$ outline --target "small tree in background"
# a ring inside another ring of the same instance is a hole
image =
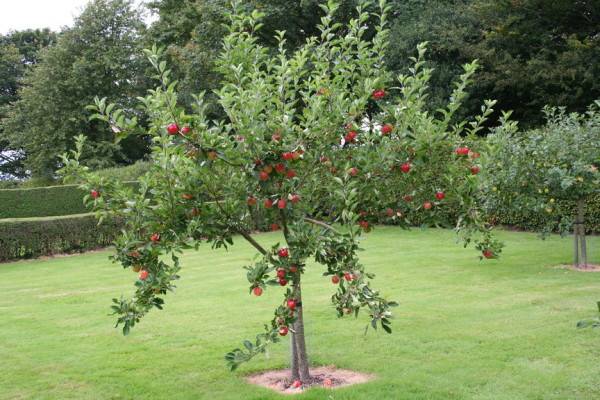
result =
[[[388,78],[382,67],[387,44],[386,3],[380,0],[377,13],[369,13],[374,5],[365,0],[357,9],[357,16],[345,26],[331,22],[338,3],[332,0],[323,6],[319,37],[311,38],[292,54],[287,53],[283,31],[277,34],[278,51],[273,55],[257,42],[255,33],[260,27],[260,13],[242,14],[236,1],[219,63],[224,82],[216,94],[227,118],[221,121],[207,121],[203,96],[196,96],[195,113],[187,113],[177,103],[176,82],[172,81],[160,50],[147,51],[150,61],[157,70],[161,85],[140,100],[150,118],[148,131],[140,129],[134,119],[99,98],[94,107],[95,117],[112,125],[120,138],[133,133],[152,135],[152,168],[140,181],[139,192],[133,193],[116,182],[95,176],[77,162],[84,142],[81,137],[70,157],[64,156],[64,173],[84,181],[83,187],[91,192],[84,200],[96,210],[100,218],[116,215],[125,219],[126,228],[117,242],[116,261],[139,274],[133,299],[114,299],[113,308],[125,334],[152,308],[162,308],[164,294],[174,289],[174,281],[179,278],[179,252],[207,241],[217,248],[232,245],[234,237],[242,237],[260,252],[259,261],[245,267],[250,293],[260,297],[269,286],[282,287],[284,297],[262,332],[225,356],[232,370],[291,333],[291,380],[307,383],[311,382],[304,332],[301,279],[310,257],[326,267],[324,273],[338,289],[331,298],[339,317],[350,314],[357,316],[361,308],[367,308],[371,326],[391,333],[391,307],[396,305],[371,287],[372,274],[367,272],[357,256],[359,238],[363,229],[368,229],[361,207],[374,201],[373,193],[389,193],[376,185],[390,184],[382,180],[380,154],[391,164],[395,147],[382,141],[402,141],[406,134],[383,137],[371,126],[357,132],[351,128],[375,114],[385,119],[385,113],[405,106],[386,102]],[[252,237],[259,216],[264,216],[273,230],[282,229],[284,241],[265,248]],[[443,151],[453,157],[455,136],[445,136]],[[371,40],[364,39],[368,21],[375,20],[375,34]],[[408,101],[406,115],[421,113],[417,105]],[[424,82],[417,79],[411,87],[420,93]],[[434,153],[438,151],[435,141],[424,141]],[[389,118],[402,119],[402,113]],[[428,127],[419,126],[421,134]],[[170,254],[170,261],[160,256]]]
[[[541,231],[543,235],[556,230],[565,235],[572,229],[574,234],[574,254],[573,263],[576,268],[587,268],[587,254],[585,220],[585,209],[588,202],[600,192],[600,175],[597,168],[600,163],[600,102],[596,102],[585,114],[574,113],[568,114],[562,109],[545,107],[547,123],[544,127],[530,131],[518,132],[516,123],[506,124],[488,138],[489,150],[485,159],[485,173],[487,206],[491,213],[496,215],[516,209],[526,210],[532,218],[548,221]],[[570,213],[567,205],[576,204],[575,213]]]

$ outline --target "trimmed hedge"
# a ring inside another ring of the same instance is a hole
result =
[[[523,209],[513,209],[510,212],[499,215],[494,215],[493,218],[497,224],[512,226],[521,229],[531,231],[537,231],[544,228],[548,221],[555,216],[541,213],[529,213]],[[586,232],[595,234],[600,233],[600,193],[590,200],[586,206],[585,224]],[[576,206],[575,202],[567,202],[559,201],[558,203],[574,217],[576,213]]]
[[[21,218],[55,216],[68,215],[85,213],[87,211],[83,203],[83,198],[86,193],[79,189],[77,185],[66,185],[62,186],[52,186],[26,189],[26,188],[0,190],[0,218]]]
[[[0,219],[13,218],[27,218],[36,217],[59,216],[80,214],[88,212],[83,203],[83,198],[87,193],[78,188],[78,185],[62,185],[60,186],[52,186],[33,188],[5,189],[0,190]],[[127,182],[128,185],[137,185],[137,182]]]
[[[9,219],[0,221],[0,261],[28,258],[64,253],[81,252],[111,245],[121,229],[121,225],[118,220],[105,219],[99,227],[93,213],[76,215],[56,217],[18,219]]]

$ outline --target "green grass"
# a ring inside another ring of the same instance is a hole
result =
[[[507,245],[501,261],[478,262],[475,251],[455,244],[453,232],[441,230],[417,230],[409,232],[386,226],[373,231],[364,242],[363,262],[378,275],[374,283],[388,297],[399,301],[392,335],[372,331],[365,337],[362,332],[368,317],[337,319],[328,301],[333,289],[317,265],[310,268],[305,280],[305,305],[309,352],[313,364],[337,366],[375,374],[377,379],[367,384],[331,391],[312,389],[298,397],[302,399],[585,399],[600,398],[600,330],[576,330],[576,321],[596,314],[595,302],[600,299],[600,274],[569,271],[552,267],[570,260],[571,240],[553,237],[541,242],[534,234],[501,232],[500,237]],[[0,265],[0,399],[268,399],[289,398],[246,384],[243,378],[248,373],[287,366],[288,343],[273,345],[267,358],[261,356],[232,374],[226,370],[223,355],[248,337],[252,337],[270,317],[273,306],[281,300],[281,288],[269,289],[260,299],[249,295],[242,266],[250,261],[255,252],[242,241],[228,253],[203,247],[200,251],[185,253],[182,277],[176,294],[167,296],[165,311],[153,311],[125,338],[113,326],[114,318],[108,315],[111,298],[131,292],[134,275],[107,261],[108,252]],[[600,237],[590,238],[593,260],[600,263]],[[259,235],[264,244],[278,239],[277,234]]]

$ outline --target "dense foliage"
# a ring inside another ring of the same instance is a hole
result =
[[[392,20],[392,45],[390,51],[390,66],[394,71],[407,67],[405,54],[425,39],[430,42],[431,58],[434,65],[432,107],[436,108],[449,94],[451,81],[461,64],[477,58],[482,67],[473,88],[471,99],[466,102],[464,112],[471,114],[477,111],[483,98],[497,98],[499,110],[515,110],[513,115],[525,128],[543,124],[542,108],[546,105],[567,107],[568,111],[584,112],[588,104],[600,97],[600,85],[595,77],[600,73],[600,38],[597,31],[600,21],[600,2],[592,0],[573,1],[569,0],[546,1],[542,0],[436,0],[432,1],[410,0],[394,1],[395,16]]]
[[[490,212],[496,215],[510,214],[515,209],[525,210],[532,215],[545,214],[545,218],[531,218],[546,220],[546,225],[542,228],[542,232],[557,230],[566,234],[572,227],[575,232],[575,264],[579,265],[578,239],[581,243],[581,256],[585,267],[585,206],[595,200],[600,192],[600,174],[598,170],[600,163],[600,102],[596,102],[585,114],[573,113],[566,113],[564,109],[546,108],[547,123],[544,127],[523,133],[518,131],[515,123],[506,124],[496,130],[495,134],[488,137],[489,150],[486,154],[485,176],[487,206]],[[560,208],[577,205],[575,213]]]
[[[5,176],[25,176],[22,162],[23,155],[18,148],[11,148],[7,135],[3,134],[2,121],[6,115],[8,105],[17,100],[19,91],[22,85],[23,78],[26,72],[31,70],[37,63],[40,50],[52,44],[56,39],[56,34],[45,28],[44,30],[28,30],[9,33],[5,35],[0,35],[0,180]]]
[[[47,53],[38,49],[57,41],[55,34],[48,31],[13,32],[0,38],[0,88],[10,89],[1,96],[16,104],[0,114],[0,120],[9,115],[6,134],[0,134],[0,172],[23,176],[29,172],[51,178],[56,168],[59,154],[71,145],[71,137],[83,131],[88,137],[87,164],[94,168],[131,163],[148,151],[146,138],[138,137],[116,146],[110,140],[111,131],[89,122],[81,106],[89,102],[94,95],[122,94],[121,99],[113,98],[121,107],[128,108],[127,99],[144,93],[147,83],[139,55],[140,47],[155,44],[166,48],[166,59],[172,67],[173,78],[181,83],[178,95],[182,105],[190,112],[196,94],[206,90],[207,117],[221,119],[224,115],[214,91],[220,88],[222,77],[216,67],[226,29],[228,0],[152,0],[145,4],[157,19],[145,30],[136,10],[132,15],[129,0],[95,0],[88,5],[74,28],[61,33],[60,43]],[[596,78],[600,62],[600,41],[596,31],[600,20],[600,4],[596,1],[554,1],[550,3],[540,0],[509,1],[475,0],[391,0],[389,20],[391,45],[386,55],[386,68],[396,75],[410,67],[409,57],[418,43],[429,40],[429,59],[433,68],[427,110],[432,111],[444,106],[451,93],[453,78],[462,72],[462,65],[478,58],[481,66],[478,77],[453,122],[476,115],[485,98],[497,99],[497,110],[513,110],[522,127],[534,127],[543,123],[542,106],[566,106],[568,111],[584,111],[587,104],[600,97],[600,88]],[[278,41],[274,39],[276,31],[286,30],[286,49],[295,50],[310,36],[317,34],[322,13],[316,1],[244,0],[241,5],[246,11],[258,10],[264,14],[262,29],[257,34],[257,41],[271,52],[277,52]],[[342,0],[333,21],[346,24],[355,14],[356,0]],[[22,56],[21,65],[17,63],[15,46]],[[374,30],[367,27],[366,38],[372,37]]]
[[[13,220],[0,220],[0,261],[6,261],[16,259],[29,258],[74,252],[87,251],[107,246],[111,244],[120,231],[121,225],[117,220],[107,219],[100,227],[93,214],[67,216],[34,218]]]
[[[143,63],[139,55],[145,27],[139,15],[133,8],[130,0],[93,0],[76,20],[74,27],[62,33],[57,40],[56,44],[43,50],[39,56],[42,61],[25,76],[18,100],[7,109],[7,117],[2,119],[2,127],[13,148],[22,150],[26,157],[25,166],[35,176],[52,177],[58,166],[59,155],[70,147],[73,137],[83,132],[89,139],[84,157],[88,165],[97,168],[110,166],[120,163],[129,163],[142,155],[145,150],[144,142],[140,140],[129,141],[122,145],[115,145],[111,140],[113,132],[104,125],[89,120],[89,115],[84,111],[95,95],[110,93],[114,101],[127,108],[133,106],[129,98],[144,93]]]

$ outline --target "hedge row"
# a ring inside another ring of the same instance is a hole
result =
[[[23,218],[56,216],[71,215],[85,213],[88,211],[83,204],[83,198],[87,193],[78,188],[78,185],[62,185],[60,186],[52,186],[33,188],[5,189],[0,190],[0,219],[13,218]],[[128,182],[127,185],[136,185],[136,182]]]
[[[546,224],[549,218],[553,218],[553,216],[539,213],[529,213],[523,209],[513,209],[508,212],[493,217],[498,224],[513,226],[524,230],[533,231],[537,231],[543,228]],[[586,228],[586,232],[596,234],[600,233],[600,194],[599,194],[586,204],[586,215],[585,220]],[[561,208],[569,210],[570,214],[574,217],[576,213],[576,206],[575,202],[560,202]]]
[[[64,253],[81,252],[107,246],[111,244],[120,230],[121,225],[117,220],[105,219],[99,227],[94,214],[88,214],[54,217],[17,219],[9,219],[0,221],[0,261],[36,257]]]

